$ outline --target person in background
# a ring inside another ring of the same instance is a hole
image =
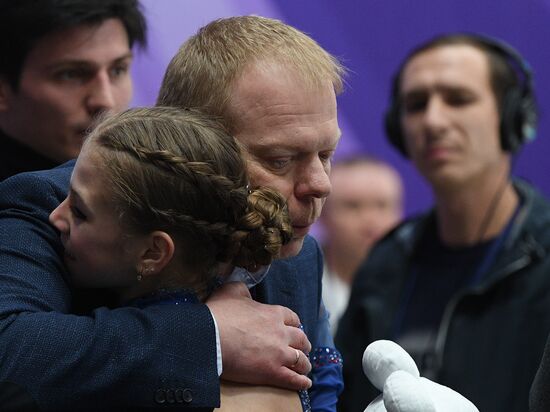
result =
[[[390,165],[373,157],[357,156],[339,160],[333,164],[331,175],[332,191],[325,204],[320,220],[324,234],[322,244],[325,260],[323,280],[323,300],[330,315],[332,333],[336,333],[338,322],[348,303],[353,277],[359,266],[376,242],[401,220],[403,209],[403,189],[401,179],[397,171]]]
[[[459,33],[438,36],[414,49],[396,73],[386,120],[386,130],[391,143],[410,160],[432,188],[435,204],[431,211],[405,221],[380,242],[361,267],[354,281],[349,305],[340,323],[337,342],[345,360],[345,391],[341,398],[342,411],[362,410],[377,393],[365,380],[361,368],[361,358],[367,344],[379,339],[393,340],[403,347],[417,363],[421,376],[457,390],[484,412],[510,411],[518,412],[527,410],[529,389],[535,375],[550,329],[550,223],[550,204],[532,185],[511,176],[513,158],[522,145],[534,137],[537,116],[531,69],[518,52],[499,40],[473,34]]]
[[[18,1],[0,0],[0,120],[0,181],[19,172],[46,169],[59,165],[77,156],[87,131],[95,117],[101,112],[117,112],[127,108],[132,96],[132,83],[130,72],[134,45],[146,46],[146,21],[137,0],[22,0]]]

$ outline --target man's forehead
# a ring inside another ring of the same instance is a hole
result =
[[[127,32],[122,22],[114,17],[95,24],[83,24],[50,33],[37,40],[29,53],[28,59],[47,62],[54,61],[85,61],[91,58],[96,59],[112,60],[131,56]]]
[[[334,94],[334,87],[331,80],[327,77],[326,79],[308,80],[307,73],[299,71],[291,65],[285,64],[274,59],[272,60],[265,59],[247,64],[233,82],[231,90],[231,105],[241,105],[244,101],[253,100],[255,104],[269,106],[273,104],[277,104],[277,100],[285,100],[288,89],[300,91],[292,97],[302,100],[307,97],[310,93],[314,93],[320,90],[329,90]],[[298,100],[297,105],[301,104]]]
[[[333,129],[331,128],[325,131],[319,132],[313,130],[309,132],[303,129],[290,127],[287,131],[279,129],[279,133],[267,135],[257,135],[252,139],[235,137],[246,150],[255,152],[257,154],[263,154],[267,155],[272,154],[294,153],[329,150],[335,150],[341,136],[340,128]]]
[[[448,45],[440,46],[420,52],[409,60],[404,67],[401,78],[401,92],[404,93],[427,84],[446,83],[451,85],[455,84],[457,87],[483,83],[489,86],[489,67],[487,55],[479,49],[471,45],[465,44]]]

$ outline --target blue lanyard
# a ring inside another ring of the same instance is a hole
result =
[[[492,264],[495,262],[497,254],[499,251],[502,245],[507,238],[513,226],[514,221],[519,213],[520,207],[521,204],[518,204],[510,220],[505,228],[497,238],[493,241],[480,264],[479,264],[470,281],[468,286],[473,287],[479,284],[483,277],[488,271]]]

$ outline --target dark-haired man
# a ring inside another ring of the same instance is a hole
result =
[[[109,111],[118,112],[128,107],[132,94],[130,68],[132,61],[132,46],[137,43],[144,46],[146,39],[146,24],[137,0],[79,0],[67,1],[53,0],[37,1],[21,0],[17,1],[1,0],[0,5],[0,131],[0,181],[19,172],[51,168],[77,156],[87,129],[99,113]]]
[[[536,112],[530,69],[512,48],[493,39],[467,34],[441,36],[415,49],[405,60],[395,79],[390,110],[386,119],[389,139],[413,164],[432,187],[435,202],[434,211],[404,222],[377,245],[358,272],[348,308],[341,322],[337,341],[344,357],[346,390],[342,398],[342,411],[362,410],[374,396],[361,370],[361,358],[366,346],[376,339],[393,339],[410,353],[418,365],[421,375],[457,390],[473,402],[482,411],[526,411],[529,391],[550,329],[550,276],[550,205],[531,185],[510,177],[512,156],[533,134],[536,121]]]

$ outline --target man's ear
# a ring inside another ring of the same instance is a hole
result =
[[[174,256],[175,248],[174,242],[171,236],[167,233],[163,231],[155,231],[148,235],[145,246],[138,261],[137,271],[144,277],[158,275],[170,262]]]

